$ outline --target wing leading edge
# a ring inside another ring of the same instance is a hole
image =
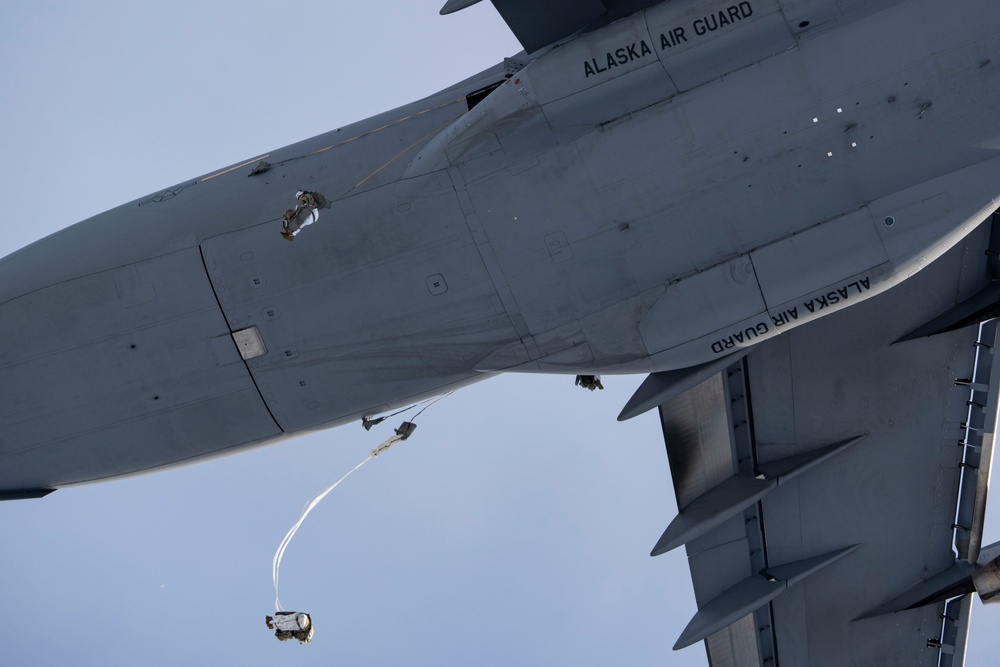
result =
[[[761,344],[708,380],[660,404],[659,411],[680,513],[654,548],[654,555],[685,543],[699,609],[674,648],[705,640],[710,665],[939,665],[961,665],[963,660],[975,571],[1000,552],[986,547],[980,559],[977,549],[992,442],[989,411],[996,409],[1000,370],[995,371],[992,350],[998,342],[996,322],[889,345],[989,286],[987,250],[990,233],[987,223],[936,263],[883,296]]]

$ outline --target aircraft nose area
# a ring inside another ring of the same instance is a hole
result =
[[[0,303],[0,491],[47,488],[147,470],[278,436],[280,431],[267,411],[238,352],[208,281],[197,247],[150,260],[50,284]],[[1,274],[31,258],[31,251],[6,258]]]

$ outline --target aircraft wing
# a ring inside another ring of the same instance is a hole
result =
[[[1000,376],[992,351],[998,343],[996,322],[893,344],[916,328],[921,334],[978,319],[966,300],[991,288],[996,259],[988,253],[991,223],[987,222],[941,259],[890,292],[756,346],[701,384],[661,402],[659,408],[679,513],[654,549],[654,555],[685,544],[699,609],[674,648],[704,640],[711,666],[930,665],[962,665],[975,564],[978,560]],[[983,558],[995,558],[995,550],[982,548]]]
[[[657,4],[663,0],[492,0],[495,7],[527,52],[531,53],[583,30],[599,27],[619,18],[627,16]],[[449,14],[475,4],[481,0],[448,0],[441,10],[440,14]]]

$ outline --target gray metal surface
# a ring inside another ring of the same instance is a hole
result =
[[[712,635],[705,640],[706,650],[710,667],[741,667],[761,665],[760,651],[758,647],[758,630],[753,613],[748,615],[726,628]]]
[[[689,503],[668,526],[650,554],[656,556],[702,536],[731,517],[746,512],[781,485],[787,484],[803,473],[827,461],[865,439],[864,435],[843,442],[820,448],[810,452],[767,464],[751,467],[752,474],[736,474],[708,490]],[[739,446],[734,446],[733,451],[741,461]]]
[[[727,408],[726,387],[720,375],[716,375],[661,406],[659,411],[679,510],[684,510],[694,501],[732,476],[735,469],[734,457],[730,443],[730,426]],[[681,442],[684,446],[673,446]]]
[[[471,264],[440,244],[441,228],[424,229],[425,205],[434,189],[387,187],[406,165],[394,160],[404,148],[466,111],[463,94],[503,77],[501,65],[431,98],[229,167],[127,204],[68,228],[0,260],[0,457],[0,489],[15,497],[75,483],[139,472],[284,438],[276,414],[290,430],[343,421],[461,381],[486,377],[473,371],[476,348],[492,350],[515,338],[502,308],[476,287],[476,257]],[[391,349],[366,357],[358,347],[349,352],[347,375],[341,367],[322,384],[312,376],[291,369],[299,352],[311,362],[310,338],[350,330],[350,338],[330,339],[327,348],[394,340],[428,326],[445,330],[424,353],[399,366],[388,362]],[[341,232],[335,251],[300,240],[292,247],[276,231],[282,212],[294,205],[298,185],[283,185],[309,183],[331,196],[392,191],[396,197],[349,197],[307,230],[315,241],[324,235],[323,223]],[[262,251],[250,244],[218,260],[234,262],[228,273],[210,254],[211,239],[230,234],[239,239],[255,233],[270,240],[271,270],[258,268]],[[359,261],[389,265],[392,253],[409,253],[419,272],[407,276],[405,262],[389,271],[406,284],[393,296],[391,282],[355,277]],[[276,406],[274,388],[255,384],[251,371],[280,362],[283,373],[276,383],[286,393]],[[471,297],[477,301],[456,317],[435,311],[420,323],[408,316],[428,303],[466,304]],[[257,326],[261,347],[245,363],[231,334]],[[451,369],[407,392],[406,378],[420,376],[433,357],[442,357]],[[397,245],[376,242],[376,215],[387,225],[409,220],[415,237],[384,231]],[[424,279],[457,265],[446,293],[433,294]],[[310,282],[309,270],[338,286],[333,294]],[[453,213],[439,220],[458,239],[463,232]],[[318,412],[314,406],[325,385],[335,395]],[[314,304],[305,321],[296,292]],[[287,324],[292,330],[293,344],[273,334]],[[376,387],[377,399],[356,388],[361,385]],[[379,367],[401,379],[399,383],[379,375]],[[374,313],[369,321],[358,317],[358,308]],[[254,169],[265,157],[270,166],[264,172]],[[428,246],[419,234],[437,234]],[[382,322],[402,322],[402,326],[383,328]],[[403,388],[383,394],[377,386]],[[443,210],[455,210],[454,194]],[[328,270],[338,260],[341,272]]]
[[[202,242],[210,276],[231,329],[257,327],[269,353],[250,362],[250,370],[272,413],[285,431],[296,431],[389,408],[383,387],[394,386],[394,404],[415,398],[476,376],[472,369],[491,352],[518,339],[501,305],[490,301],[495,294],[447,177],[436,173],[401,184],[380,187],[335,201],[319,222],[305,229],[293,243],[275,243],[275,226],[265,223]],[[436,275],[446,282],[446,290],[433,289],[426,281]],[[434,384],[428,385],[427,368],[437,368]]]
[[[727,480],[758,474],[779,475],[812,454],[817,462],[799,476],[781,483],[752,509],[688,541],[687,549],[701,620],[685,633],[686,642],[701,635],[696,631],[756,610],[759,631],[752,645],[736,626],[705,642],[711,664],[764,665],[762,655],[776,655],[777,664],[814,665],[938,665],[939,655],[964,651],[964,636],[957,631],[968,619],[942,627],[943,601],[902,612],[940,589],[968,587],[974,568],[955,563],[952,542],[969,399],[969,384],[954,381],[973,376],[977,348],[975,327],[890,346],[899,335],[981,289],[988,281],[986,252],[990,226],[983,225],[961,245],[912,280],[878,298],[829,318],[836,326],[808,325],[757,347],[741,362],[659,408],[680,511],[689,511]],[[791,589],[757,576],[782,571],[775,566],[853,545],[858,551]],[[848,439],[852,433],[866,433],[864,440],[834,458],[824,455],[825,439]],[[740,407],[743,373],[748,377],[749,414]],[[743,433],[749,434],[753,454],[740,454]],[[987,368],[993,361],[988,349],[981,347]],[[762,644],[773,635],[774,654]],[[973,383],[985,397],[987,386]],[[883,605],[876,616],[864,613]],[[758,527],[763,541],[754,546]]]
[[[952,528],[961,463],[960,427],[965,418],[967,391],[954,382],[972,372],[975,332],[966,329],[932,338],[889,347],[894,338],[979,288],[985,278],[984,230],[980,230],[968,243],[891,293],[836,316],[833,327],[804,327],[757,349],[748,358],[754,406],[757,451],[761,462],[809,449],[826,437],[845,437],[862,430],[870,437],[843,457],[778,490],[763,502],[769,562],[788,560],[849,542],[864,545],[847,568],[820,574],[772,604],[780,659],[788,664],[920,664],[937,665],[938,655],[926,642],[940,638],[942,605],[852,622],[859,615],[952,563]]]
[[[195,247],[128,266],[66,281],[0,305],[0,327],[5,341],[0,347],[0,421],[4,426],[0,441],[0,488],[7,490],[48,488],[124,474],[188,460],[280,435],[231,339],[206,275],[200,254]],[[224,346],[213,345],[212,340],[222,335]]]
[[[729,384],[721,373],[660,405],[659,412],[678,508],[682,511],[691,506],[694,501],[730,478],[738,468],[735,451],[731,444],[733,435],[730,412]],[[692,572],[703,572],[702,579],[695,578],[695,594],[700,607],[722,591],[714,582],[726,583],[730,578],[751,575],[750,562],[740,556],[751,551],[741,516],[728,520],[724,528],[698,540],[699,544],[687,550]],[[754,614],[749,614],[743,620],[715,633],[705,641],[711,665],[734,665],[757,664],[760,656]],[[715,546],[721,547],[724,552],[721,561],[716,559]],[[720,561],[726,570],[722,575],[715,569]],[[708,586],[697,585],[699,581],[714,583]],[[731,540],[739,541],[734,548]],[[738,662],[752,658],[752,662]]]
[[[604,3],[600,0],[559,0],[541,3],[530,0],[493,0],[494,5],[526,50],[530,53],[570,35],[602,17],[606,10]]]
[[[761,573],[749,576],[721,593],[704,605],[700,605],[698,611],[675,643],[674,649],[684,648],[713,634],[732,624],[783,594],[792,587],[856,551],[861,545],[854,545],[833,552],[769,568]]]
[[[493,0],[493,4],[527,52],[532,53],[583,30],[595,30],[612,21],[657,4],[659,0],[559,0],[544,2],[536,2],[532,0]],[[476,4],[481,0],[447,0],[439,12],[446,15]]]
[[[619,421],[629,419],[668,402],[674,397],[682,394],[735,363],[746,354],[738,352],[707,363],[693,367],[650,374],[635,392],[618,417]]]

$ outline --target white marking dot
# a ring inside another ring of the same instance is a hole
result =
[[[833,152],[828,152],[827,155],[829,157],[833,157]]]
[[[851,146],[854,148],[858,147],[856,142],[852,142]]]
[[[814,117],[813,119],[813,123],[818,123],[819,121],[818,117]]]
[[[841,108],[837,108],[837,112],[838,114],[843,113],[843,109]]]

